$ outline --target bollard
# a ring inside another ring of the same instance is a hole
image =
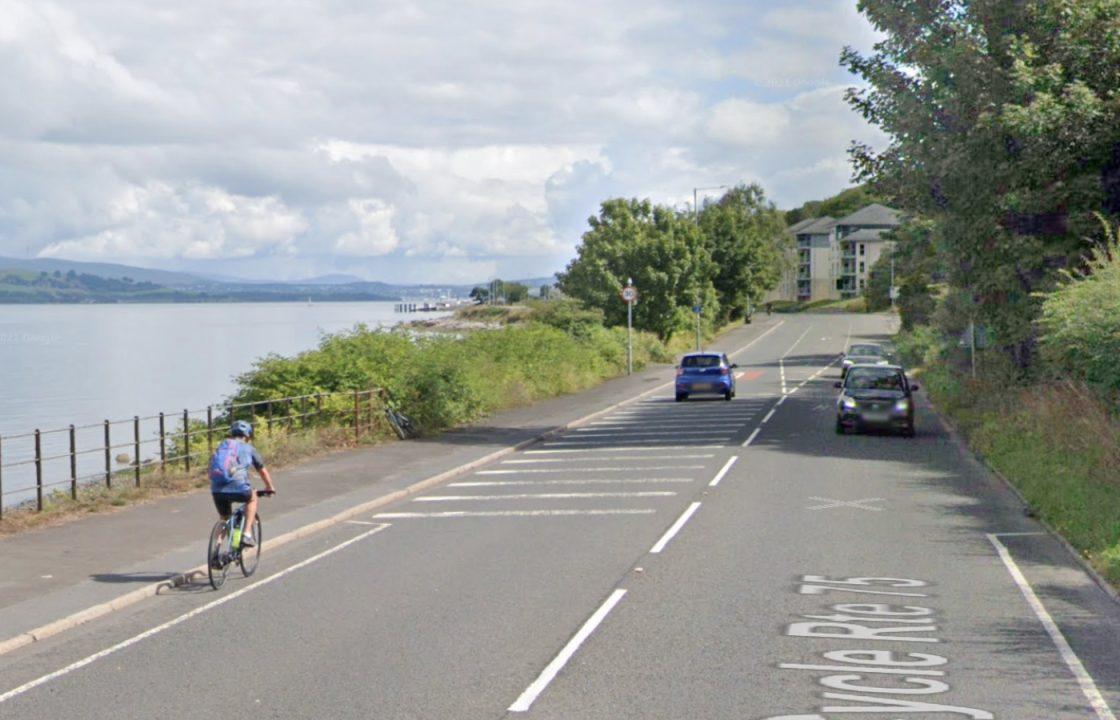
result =
[[[135,485],[138,489],[141,484],[141,461],[140,456],[141,446],[140,437],[140,420],[138,416],[134,416],[134,471]]]
[[[36,479],[36,503],[37,511],[41,512],[43,509],[43,487],[42,464],[41,439],[39,428],[34,430],[34,446],[35,456],[34,460]]]
[[[166,445],[165,422],[165,416],[163,412],[159,412],[159,440],[160,462],[160,472],[166,474]]]
[[[112,470],[111,461],[110,422],[107,418],[104,422],[104,449],[105,471],[105,480],[107,488],[112,488],[111,482]]]
[[[69,454],[70,468],[71,494],[72,500],[77,500],[77,463],[76,440],[75,427],[72,423],[69,427]]]
[[[360,439],[359,418],[359,394],[358,390],[354,390],[353,397],[353,425],[355,436],[356,443]]]

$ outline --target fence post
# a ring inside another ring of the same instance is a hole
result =
[[[105,477],[106,487],[111,488],[112,467],[111,466],[111,445],[110,420],[104,419],[104,443]]]
[[[272,434],[273,426],[273,408],[271,399],[266,402],[267,423],[267,427],[269,436],[273,435]]]
[[[166,444],[165,421],[165,414],[162,412],[159,413],[159,441],[160,465],[161,473],[166,473]]]
[[[77,500],[77,479],[76,438],[75,427],[72,423],[69,427],[69,455],[70,469],[71,491],[71,496],[73,500]]]
[[[360,438],[359,417],[359,391],[354,389],[353,400],[353,424],[355,436],[355,441],[358,442]]]
[[[316,418],[321,424],[322,418],[322,393],[316,393]]]
[[[374,426],[374,397],[373,390],[369,390],[367,400],[368,404],[367,421],[367,427],[369,432],[372,433]]]
[[[183,413],[184,452],[185,472],[189,474],[190,470],[190,443],[189,420],[189,411],[184,408]]]
[[[213,455],[213,419],[212,406],[207,406],[207,446],[209,455]]]
[[[37,511],[41,512],[43,509],[43,486],[42,463],[41,440],[39,428],[34,430],[34,446],[35,456],[34,460],[36,479],[36,501]]]
[[[140,454],[141,450],[140,431],[140,421],[139,416],[134,416],[134,475],[136,488],[139,488],[141,484],[141,461]]]

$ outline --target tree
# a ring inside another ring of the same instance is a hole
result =
[[[590,228],[583,236],[575,258],[559,276],[558,287],[564,293],[602,311],[607,325],[626,324],[626,306],[617,295],[630,277],[640,293],[634,308],[634,327],[653,332],[666,341],[677,331],[692,326],[691,306],[700,304],[706,321],[713,322],[720,308],[712,280],[714,269],[709,252],[694,221],[666,207],[653,205],[649,200],[612,199],[602,203],[599,215],[589,219]]]
[[[849,103],[892,139],[882,152],[857,144],[851,150],[859,175],[910,213],[926,216],[936,224],[937,248],[955,294],[966,296],[960,307],[973,308],[1021,368],[1031,362],[1040,292],[1054,286],[1058,269],[1078,260],[1085,248],[1084,236],[1100,237],[1091,212],[1101,208],[1115,217],[1120,209],[1120,75],[1120,2],[1105,0],[860,0],[859,8],[885,36],[869,57],[846,48],[841,62],[867,82],[867,88],[849,90]]]
[[[824,200],[807,202],[800,207],[786,212],[785,217],[787,224],[793,225],[805,219],[822,217],[827,216],[839,219],[873,203],[885,203],[885,199],[879,195],[868,185],[860,185],[843,191],[836,195]]]
[[[529,294],[529,288],[525,284],[514,282],[504,283],[503,288],[505,298],[507,303],[517,303],[522,302],[528,298]]]
[[[470,292],[469,297],[477,303],[479,304],[483,304],[489,301],[490,293],[486,287],[476,286]]]
[[[869,278],[863,294],[868,312],[874,312],[882,311],[892,306],[890,296],[892,250],[886,248],[868,272]]]
[[[787,233],[783,214],[765,200],[765,194],[760,186],[754,184],[733,188],[716,203],[705,205],[699,216],[700,229],[715,268],[713,283],[720,303],[720,321],[726,322],[732,319],[746,317],[750,304],[760,302],[765,293],[774,288],[780,280],[787,252],[793,242]]]
[[[544,284],[540,286],[538,294],[539,298],[547,300],[550,296],[552,291],[552,286],[548,284]]]

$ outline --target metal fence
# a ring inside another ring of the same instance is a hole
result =
[[[259,401],[208,406],[200,409],[115,420],[0,436],[0,519],[6,508],[31,504],[42,512],[46,493],[67,492],[71,499],[77,499],[80,487],[99,483],[110,489],[123,480],[141,488],[143,475],[173,469],[188,473],[205,465],[233,419],[254,421],[257,435],[325,427],[344,427],[353,432],[356,440],[374,429],[385,403],[382,391],[373,389],[274,398]]]

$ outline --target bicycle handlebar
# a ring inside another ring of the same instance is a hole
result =
[[[261,489],[256,491],[257,497],[266,497],[274,495],[277,492],[274,490],[269,490]]]

